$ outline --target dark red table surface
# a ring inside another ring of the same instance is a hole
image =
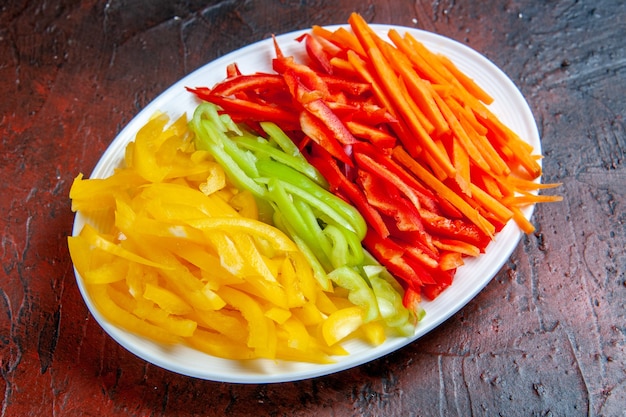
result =
[[[0,84],[1,188],[0,213],[2,270],[0,274],[0,416],[94,416],[117,415],[150,416],[361,416],[517,416],[623,416],[626,400],[626,225],[625,125],[626,97],[626,3],[619,1],[397,1],[260,1],[134,0],[98,1],[56,0],[34,2],[3,0],[0,10]],[[168,372],[129,354],[100,329],[80,297],[65,243],[73,222],[67,190],[78,172],[89,173],[116,134],[142,108],[176,80],[209,61],[267,36],[324,24],[345,23],[351,11],[359,12],[370,22],[418,27],[453,38],[483,53],[505,71],[524,93],[536,118],[545,155],[543,180],[562,182],[563,203],[538,206],[532,219],[538,230],[523,239],[506,264],[485,289],[463,309],[425,337],[388,356],[337,374],[298,382],[269,385],[240,385],[198,380]]]

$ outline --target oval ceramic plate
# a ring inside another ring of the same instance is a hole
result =
[[[122,346],[139,357],[151,363],[174,372],[202,379],[238,383],[273,383],[300,380],[335,373],[377,359],[418,339],[439,325],[467,304],[497,273],[516,247],[522,234],[514,222],[509,222],[488,247],[485,254],[475,259],[468,259],[465,265],[459,268],[452,285],[434,301],[422,303],[427,315],[417,326],[414,336],[407,338],[391,338],[376,348],[355,339],[343,344],[351,354],[337,358],[337,362],[329,365],[265,360],[237,361],[213,357],[184,346],[164,347],[125,331],[108,323],[96,309],[84,287],[82,279],[77,275],[78,286],[91,313],[106,332]],[[198,103],[193,95],[186,91],[184,87],[211,86],[225,78],[227,64],[236,63],[244,74],[260,71],[271,72],[271,60],[274,56],[272,39],[266,39],[226,55],[200,68],[173,85],[142,110],[117,136],[103,155],[90,177],[101,178],[109,176],[122,161],[126,144],[133,140],[136,133],[156,111],[167,112],[172,119],[185,113],[190,117]],[[512,81],[488,59],[463,44],[435,34],[410,28],[381,25],[370,26],[385,39],[389,29],[394,28],[401,34],[409,32],[429,48],[450,58],[459,68],[477,81],[494,99],[491,109],[506,124],[535,148],[536,153],[540,154],[540,141],[534,118],[524,98]],[[299,31],[278,36],[277,40],[284,54],[302,58],[304,47],[294,39],[306,31]],[[78,234],[86,220],[79,212],[75,219],[73,233]],[[532,206],[524,212],[529,218],[532,213]]]

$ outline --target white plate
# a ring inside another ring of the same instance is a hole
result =
[[[84,287],[82,279],[77,275],[78,286],[91,313],[106,332],[123,347],[148,362],[177,373],[206,380],[240,383],[273,383],[300,380],[330,374],[363,364],[395,351],[425,335],[462,308],[492,279],[509,257],[519,242],[522,232],[513,222],[509,222],[488,247],[485,254],[475,259],[468,259],[465,265],[459,268],[452,285],[432,302],[423,302],[427,314],[419,324],[413,337],[389,339],[379,347],[373,347],[357,340],[344,344],[351,355],[337,358],[337,363],[329,365],[264,360],[236,361],[213,357],[184,346],[166,348],[114,326],[107,322],[96,309]],[[266,39],[233,52],[200,68],[173,85],[142,110],[119,134],[107,149],[91,174],[91,178],[109,177],[122,160],[126,144],[133,140],[136,133],[156,111],[164,111],[174,118],[186,113],[190,117],[198,103],[193,95],[186,91],[185,87],[212,86],[224,78],[226,65],[236,62],[244,74],[260,71],[271,71],[271,59],[275,56],[271,39]],[[459,68],[477,81],[495,99],[490,109],[540,153],[540,141],[536,125],[529,106],[515,85],[501,70],[479,53],[460,43],[435,34],[410,28],[382,25],[371,25],[384,39],[389,29],[394,27],[401,34],[409,32],[428,47],[449,57]],[[306,31],[299,31],[278,36],[277,40],[285,55],[302,56],[304,47],[294,39]],[[73,233],[77,234],[85,223],[85,219],[79,212],[75,219]],[[533,208],[528,206],[524,214],[530,218]]]

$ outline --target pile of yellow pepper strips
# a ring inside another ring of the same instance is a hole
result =
[[[159,114],[150,120],[127,146],[123,166],[105,179],[85,179],[79,174],[70,191],[73,210],[81,213],[89,220],[79,234],[68,239],[71,257],[90,297],[101,314],[112,323],[156,342],[166,344],[183,343],[214,356],[233,359],[265,358],[323,363],[333,362],[333,356],[348,354],[339,342],[348,337],[360,337],[375,345],[382,343],[390,332],[408,335],[414,330],[415,316],[401,305],[401,291],[383,268],[371,259],[355,267],[365,279],[366,287],[352,284],[335,272],[334,286],[318,278],[310,260],[288,234],[276,227],[259,212],[259,199],[250,191],[233,185],[222,167],[208,150],[199,150],[185,116],[171,123],[167,115]]]

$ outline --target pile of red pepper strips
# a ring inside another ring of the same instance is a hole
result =
[[[430,51],[407,33],[403,38],[394,29],[389,32],[390,43],[379,37],[358,14],[352,14],[349,20],[351,31],[341,28],[333,32],[317,26],[297,40],[304,44],[310,62],[298,64],[293,57],[284,56],[275,40],[276,57],[272,61],[273,73],[242,74],[235,63],[228,66],[225,80],[212,87],[187,88],[199,98],[217,105],[237,123],[244,123],[254,130],[262,122],[273,122],[289,135],[310,162],[327,180],[332,192],[354,205],[366,220],[368,229],[363,246],[396,277],[405,289],[404,301],[405,307],[415,307],[423,295],[431,300],[451,284],[456,268],[463,264],[463,256],[478,256],[507,221],[514,219],[526,233],[534,229],[520,211],[520,206],[545,201],[557,201],[560,197],[536,195],[535,190],[557,185],[534,182],[542,173],[531,147],[498,120],[486,107],[492,101],[488,94],[455,67],[451,61]]]

